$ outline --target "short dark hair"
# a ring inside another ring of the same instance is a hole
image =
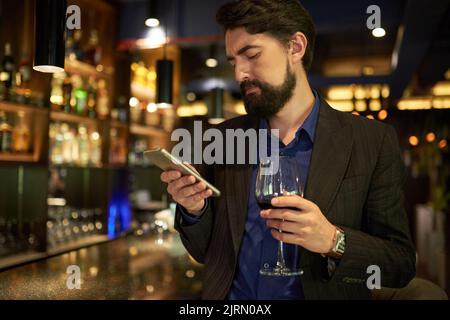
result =
[[[269,34],[277,39],[285,45],[289,43],[291,36],[297,32],[301,32],[306,36],[308,43],[303,60],[303,65],[306,71],[310,69],[313,59],[313,55],[315,39],[315,30],[312,18],[308,12],[302,5],[299,0],[235,0],[227,3],[221,6],[217,13],[216,18],[217,22],[223,27],[225,31],[243,26],[249,34],[265,33]]]

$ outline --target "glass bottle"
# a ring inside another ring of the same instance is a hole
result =
[[[19,103],[27,103],[31,95],[30,83],[32,71],[29,55],[27,53],[23,53],[20,62],[18,66],[18,71],[15,78],[16,84],[16,90],[17,98]]]
[[[9,100],[11,92],[13,85],[14,81],[13,83],[15,68],[15,62],[12,56],[11,44],[7,41],[4,48],[4,56],[2,60],[1,66],[0,79],[1,85],[3,92],[3,100]]]
[[[108,117],[109,115],[109,99],[107,87],[106,82],[103,78],[98,81],[97,100],[97,113],[99,117],[99,118],[104,119]]]
[[[12,129],[11,125],[8,122],[7,116],[5,112],[4,111],[0,111],[0,152],[9,152],[11,151]]]
[[[82,61],[84,61],[84,53],[81,46],[82,32],[81,30],[75,30],[74,33],[73,48],[73,52],[77,60]]]
[[[81,116],[85,116],[87,111],[87,102],[88,94],[83,85],[83,81],[81,77],[77,75],[74,75],[72,81],[74,89],[73,91],[73,95],[75,99],[75,113]]]
[[[67,164],[71,164],[73,163],[72,152],[72,146],[74,138],[69,126],[66,122],[61,125],[61,134],[63,138],[62,145],[61,147],[62,151],[63,162]]]
[[[89,163],[89,138],[86,126],[84,125],[79,125],[78,132],[79,153],[80,155],[79,164],[83,166],[87,166]]]
[[[87,114],[88,112],[88,117],[93,118],[97,117],[96,116],[96,112],[97,94],[97,88],[95,80],[93,77],[89,77],[88,88],[88,96],[87,101],[88,109]]]
[[[56,73],[52,75],[51,88],[50,100],[52,109],[56,111],[60,111],[63,109],[64,103],[64,89],[63,84],[65,80],[65,73]]]
[[[30,130],[26,122],[25,116],[25,112],[19,111],[17,115],[18,117],[17,123],[13,130],[12,137],[12,147],[13,151],[20,153],[25,153],[29,151],[30,147]]]
[[[55,123],[51,125],[50,130],[50,139],[51,137],[50,146],[50,158],[52,163],[55,164],[63,164],[64,160],[62,151],[62,147],[64,138],[61,129],[61,124],[59,123]]]
[[[90,34],[88,45],[88,46],[85,52],[85,62],[92,65],[96,66],[100,63],[101,55],[101,49],[99,45],[98,33],[97,30],[93,29]]]
[[[65,53],[66,57],[70,59],[71,60],[75,60],[76,58],[76,56],[74,50],[74,42],[75,44],[74,35],[74,31],[72,30],[66,29],[66,36],[65,49],[66,47]]]
[[[101,164],[101,145],[102,143],[100,135],[97,131],[95,131],[91,133],[90,138],[90,162],[95,166],[100,166]]]
[[[72,104],[71,106],[72,100],[72,95],[73,87],[71,77],[66,74],[63,83],[63,111],[69,114],[72,110]]]

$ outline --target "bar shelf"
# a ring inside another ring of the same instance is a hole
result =
[[[76,60],[67,58],[66,57],[65,61],[65,68],[64,66],[65,71],[72,74],[76,74],[87,77],[91,76],[97,78],[104,78],[110,80],[115,72],[106,68],[106,70],[98,70],[99,66],[96,67],[92,65]],[[104,68],[103,66],[100,68]]]

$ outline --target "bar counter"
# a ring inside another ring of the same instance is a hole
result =
[[[201,280],[202,266],[195,262],[186,252],[177,233],[166,233],[162,235],[151,234],[141,235],[132,234],[115,240],[81,249],[29,264],[12,269],[0,272],[0,299],[34,299],[38,300],[57,299],[108,299],[129,300],[176,299],[196,299],[200,297],[202,284]],[[69,289],[68,280],[71,275],[67,273],[68,267],[74,265],[80,268],[81,282],[80,289]]]

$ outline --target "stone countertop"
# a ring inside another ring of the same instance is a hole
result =
[[[177,233],[167,233],[163,235],[132,235],[105,243],[81,249],[5,271],[0,273],[0,299],[70,300],[75,299],[87,300],[96,299],[132,300],[199,299],[201,295],[202,282],[201,280],[202,266],[195,262],[186,252]],[[68,284],[76,284],[67,272],[69,266],[78,266],[80,271],[80,289],[69,289]]]

